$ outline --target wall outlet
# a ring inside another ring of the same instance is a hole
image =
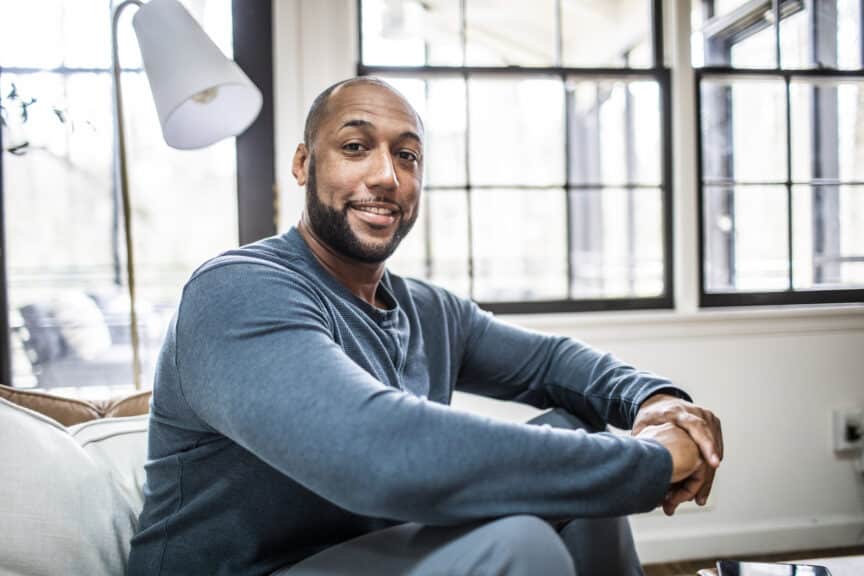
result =
[[[835,409],[833,415],[833,428],[834,450],[838,452],[844,452],[864,449],[864,410],[857,408],[848,408],[844,409]]]

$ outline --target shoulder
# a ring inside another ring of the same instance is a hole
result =
[[[257,243],[226,252],[202,264],[191,276],[184,287],[181,299],[181,308],[187,315],[194,310],[206,311],[208,315],[228,314],[234,316],[254,310],[258,313],[273,313],[281,316],[294,310],[302,309],[322,313],[326,305],[320,289],[311,274],[306,270],[307,264],[299,259]]]
[[[274,236],[263,240],[224,252],[205,262],[192,273],[189,282],[193,282],[213,272],[219,270],[215,276],[238,276],[249,273],[265,275],[269,271],[280,271],[302,273],[307,264],[302,259],[281,236]]]
[[[486,317],[489,313],[482,310],[470,299],[457,295],[446,289],[426,281],[414,278],[401,278],[395,275],[391,275],[396,281],[403,282],[406,288],[419,312],[424,315],[435,314],[462,324],[471,323],[476,317]]]

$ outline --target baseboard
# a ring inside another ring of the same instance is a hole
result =
[[[860,545],[864,542],[864,515],[840,515],[820,518],[807,518],[742,525],[718,525],[681,529],[659,530],[633,530],[641,561],[646,564],[716,557],[732,557],[746,555],[776,553],[800,550],[813,550]]]

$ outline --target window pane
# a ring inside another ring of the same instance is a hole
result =
[[[66,15],[65,3],[61,0],[46,0],[38,2],[23,2],[19,0],[0,0],[0,67],[27,67],[52,68],[60,66],[64,60],[64,19]]]
[[[562,3],[562,51],[563,65],[567,67],[633,67],[640,68],[651,67],[653,62],[651,22],[651,2],[644,0],[579,0]]]
[[[722,15],[727,14],[732,11],[747,3],[749,0],[715,0],[715,6],[714,10],[716,15]]]
[[[864,187],[856,186],[797,186],[793,188],[794,213],[794,282],[796,288],[819,288],[824,289],[857,287],[864,286],[864,227],[860,226],[864,219]]]
[[[458,66],[463,64],[461,33],[460,0],[435,0],[431,1],[407,0],[365,0],[361,2],[363,46],[363,63],[369,65],[397,65],[408,66],[439,65]]]
[[[3,153],[4,200],[6,205],[6,255],[14,348],[25,350],[25,355],[17,354],[12,383],[48,387],[76,385],[71,381],[99,361],[102,368],[86,375],[89,384],[131,384],[131,357],[127,348],[111,351],[112,330],[121,339],[124,327],[113,325],[97,305],[95,298],[123,297],[122,290],[114,290],[114,271],[112,233],[111,145],[103,130],[111,128],[110,81],[107,75],[84,74],[68,77],[52,74],[27,75],[3,75],[0,89],[7,95],[13,82],[22,95],[38,94],[38,102],[29,108],[27,123],[15,118],[6,135],[18,135],[5,141],[4,145],[30,142],[19,154]],[[66,122],[61,122],[51,107],[63,108]]]
[[[694,66],[733,66],[743,68],[772,68],[776,66],[776,37],[773,25],[772,2],[756,2],[745,0],[731,0],[723,2],[692,2],[691,22],[693,30],[691,40],[691,58]],[[790,0],[779,0],[786,3]]]
[[[862,11],[861,0],[837,0],[837,68],[842,69],[861,69],[864,65],[862,58]]]
[[[662,195],[660,189],[617,189],[581,189],[571,191],[572,295],[579,298],[631,297],[659,296],[663,291],[664,277],[663,254]]]
[[[504,78],[487,79],[469,79],[470,95],[470,175],[472,184],[493,185],[527,185],[532,186],[561,185],[565,182],[564,157],[563,85],[560,80],[541,78],[508,79]]]
[[[64,42],[62,49],[65,67],[76,67],[107,68],[111,65],[111,3],[105,0],[91,0],[87,2],[77,2],[71,3],[67,1],[63,12]],[[134,13],[135,9],[130,9],[129,13]]]
[[[467,185],[465,147],[466,143],[466,95],[464,78],[409,78],[392,76],[384,78],[404,94],[423,120],[425,132],[424,155],[424,185],[429,186],[463,186]]]
[[[814,179],[826,179],[834,181],[864,181],[864,80],[833,80],[827,79],[816,82],[796,81],[791,85],[792,125],[793,181],[804,182]]]
[[[707,292],[786,290],[788,286],[788,210],[785,186],[742,186],[733,189],[726,187],[706,187],[704,191],[704,209],[705,283]]]
[[[661,144],[660,127],[661,115],[658,85],[652,81],[637,81],[610,80],[606,81],[572,81],[568,83],[568,104],[570,108],[570,182],[581,184],[642,184],[659,185],[661,181]]]
[[[772,68],[776,66],[776,39],[774,27],[768,26],[738,41],[731,43],[730,56],[730,62],[733,67],[740,68]]]
[[[707,181],[714,180],[744,182],[782,182],[786,180],[786,151],[785,86],[782,80],[748,79],[712,79],[702,81],[701,90],[702,157],[703,176]]]
[[[419,214],[412,229],[402,241],[396,251],[387,262],[387,268],[396,274],[405,277],[426,277],[426,229],[428,204],[424,194],[421,198],[421,204]]]
[[[426,190],[429,223],[429,233],[431,257],[431,281],[465,297],[470,295],[468,258],[469,252],[468,221],[468,203],[466,190]]]
[[[809,8],[804,9],[788,17],[782,19],[780,27],[781,57],[781,67],[786,68],[810,68],[814,59],[810,38],[812,31],[812,25],[810,12]],[[836,49],[834,61],[836,65]]]
[[[567,297],[566,242],[566,207],[564,191],[559,189],[514,190],[510,189],[476,189],[471,192],[472,207],[475,287],[474,298],[483,302],[563,299]]]
[[[466,0],[466,64],[470,66],[556,66],[556,0],[536,0],[529,2],[518,0]]]
[[[801,10],[782,20],[780,29],[781,35],[781,55],[783,68],[857,69],[861,67],[861,44],[860,37],[861,27],[860,0],[823,0],[815,3],[803,3]],[[818,38],[818,44],[813,44],[813,37]]]

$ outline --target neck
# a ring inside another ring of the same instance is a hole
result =
[[[335,251],[315,234],[308,222],[305,213],[298,225],[298,231],[305,241],[318,262],[338,281],[345,286],[357,297],[373,306],[384,307],[383,303],[376,298],[377,290],[385,268],[384,262],[378,263],[367,263],[352,259]]]

